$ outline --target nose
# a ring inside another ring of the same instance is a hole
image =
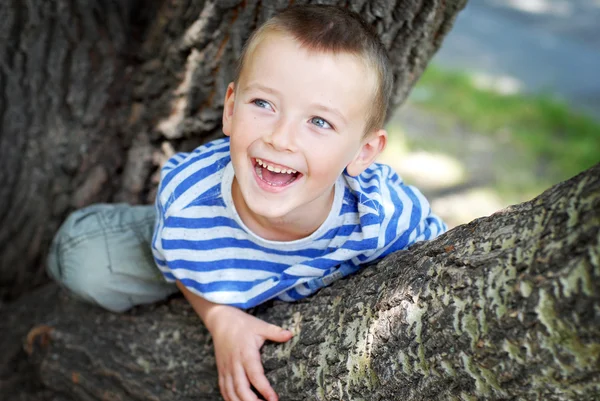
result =
[[[272,129],[271,134],[267,136],[266,141],[268,143],[276,150],[282,152],[294,152],[296,149],[295,139],[296,140],[296,131],[292,120],[288,118],[280,118]]]

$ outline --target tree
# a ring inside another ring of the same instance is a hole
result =
[[[8,301],[29,292],[0,310],[0,392],[16,400],[123,399],[218,399],[210,339],[182,299],[116,316],[62,297],[53,284],[31,291],[45,281],[43,259],[53,233],[69,211],[97,201],[149,202],[153,197],[153,178],[159,159],[173,149],[186,150],[219,135],[222,101],[241,45],[254,27],[290,2],[246,0],[134,0],[1,2],[0,11],[5,28],[0,47],[1,128],[0,259],[1,298]],[[596,167],[573,181],[556,187],[537,200],[458,228],[435,241],[398,254],[293,306],[277,304],[261,307],[254,312],[275,323],[294,326],[298,333],[291,345],[265,347],[264,366],[283,399],[410,399],[593,399],[598,392],[599,359],[598,246],[600,169]],[[396,88],[390,109],[401,103],[444,37],[466,0],[352,1],[350,5],[379,31],[396,67]]]

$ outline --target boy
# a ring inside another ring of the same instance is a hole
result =
[[[372,163],[385,146],[387,135],[382,127],[393,84],[388,58],[379,40],[358,17],[340,8],[325,6],[299,6],[287,10],[268,21],[251,36],[243,52],[235,81],[227,89],[223,114],[223,132],[228,137],[206,144],[191,153],[174,155],[163,167],[156,203],[156,223],[151,243],[154,260],[167,282],[175,282],[213,336],[221,393],[226,401],[257,400],[252,385],[269,401],[278,400],[263,372],[259,351],[265,340],[286,342],[293,333],[258,319],[242,310],[274,298],[290,302],[307,296],[336,279],[357,271],[360,266],[418,241],[433,238],[446,229],[443,223],[431,213],[427,202],[416,189],[404,185],[390,167]],[[154,272],[133,245],[124,243],[124,238],[149,236],[144,230],[152,214],[147,208],[99,205],[79,212],[65,223],[55,242],[49,265],[51,274],[74,292],[109,309],[119,311],[140,303],[157,300],[171,293],[174,288],[153,279]],[[85,274],[68,267],[82,264],[71,250],[78,248],[94,261],[88,252],[122,252],[118,258],[110,258],[110,279],[100,279],[96,267],[86,261]],[[107,245],[65,245],[89,236],[92,230],[80,228],[84,220],[92,220],[105,241],[116,241]],[[123,261],[135,260],[135,268]]]

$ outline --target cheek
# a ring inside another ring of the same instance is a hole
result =
[[[325,150],[315,151],[311,156],[309,163],[309,170],[312,178],[321,181],[323,185],[331,185],[343,171],[347,164],[346,159],[338,156],[341,155],[332,155],[332,151],[325,151],[328,149],[335,149],[322,146],[318,147]]]
[[[358,148],[359,147],[348,141],[342,140],[338,137],[331,138],[321,138],[305,147],[306,151],[310,158],[315,164],[329,167],[329,169],[335,168],[342,169],[353,159]]]
[[[230,141],[230,152],[231,158],[234,163],[239,163],[240,160],[246,158],[247,150],[247,145],[243,142],[245,142],[243,137],[237,133],[232,135]]]

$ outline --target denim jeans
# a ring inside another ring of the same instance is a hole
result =
[[[65,221],[55,236],[49,253],[47,267],[50,276],[77,297],[112,311],[121,312],[137,305],[156,302],[178,291],[176,286],[165,281],[160,271],[154,262],[151,250],[151,242],[155,216],[154,206],[132,206],[125,204],[98,204],[73,212]]]

